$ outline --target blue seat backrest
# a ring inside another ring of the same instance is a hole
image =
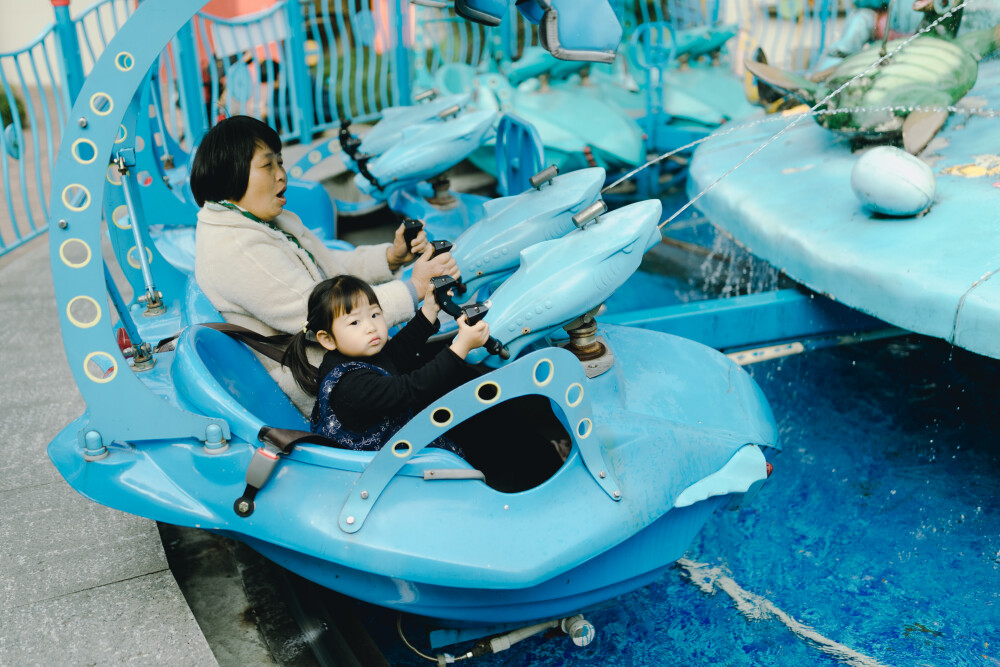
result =
[[[184,331],[178,340],[172,374],[179,396],[199,413],[226,419],[235,435],[250,442],[255,442],[258,431],[262,425],[308,430],[308,425],[305,419],[251,351],[242,343],[217,330],[195,326]]]

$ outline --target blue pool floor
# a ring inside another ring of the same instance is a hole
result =
[[[746,367],[767,395],[780,428],[784,451],[775,459],[775,471],[768,484],[747,509],[717,512],[697,536],[682,561],[653,583],[587,615],[598,631],[590,647],[576,648],[564,637],[529,639],[500,654],[465,663],[484,665],[672,666],[677,665],[1000,665],[1000,362],[974,355],[935,339],[913,336],[816,351]],[[393,665],[428,665],[396,640],[392,616],[373,610],[376,637]],[[657,274],[639,275],[640,294],[655,286],[681,300],[692,298],[692,286]],[[412,640],[427,649],[414,624]]]

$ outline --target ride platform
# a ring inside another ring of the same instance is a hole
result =
[[[809,288],[901,328],[939,338],[982,355],[1000,358],[1000,277],[1000,247],[988,241],[1000,235],[1000,214],[991,202],[996,201],[1000,160],[982,140],[996,131],[996,119],[987,111],[1000,105],[1000,61],[981,62],[978,82],[920,157],[932,167],[936,180],[936,196],[928,212],[912,218],[882,217],[864,208],[851,189],[851,171],[862,153],[852,152],[849,139],[823,128],[809,118],[787,117],[720,130],[697,150],[689,168],[688,194],[693,198],[706,189],[695,205],[718,227],[751,252]],[[796,123],[732,173],[732,168],[790,123]]]

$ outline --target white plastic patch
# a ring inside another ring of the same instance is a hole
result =
[[[675,502],[673,507],[685,507],[714,496],[725,495],[731,493],[745,493],[754,483],[767,477],[767,463],[761,449],[755,445],[746,445],[737,451],[729,461],[720,469],[688,487],[680,494]]]

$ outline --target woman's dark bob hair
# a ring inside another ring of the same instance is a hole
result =
[[[207,132],[198,148],[193,162],[190,180],[191,190],[198,205],[202,206],[207,201],[238,200],[244,196],[247,189],[252,159],[257,146],[266,146],[276,153],[281,153],[282,144],[277,132],[265,123],[255,118],[247,116],[234,116],[221,121]]]

